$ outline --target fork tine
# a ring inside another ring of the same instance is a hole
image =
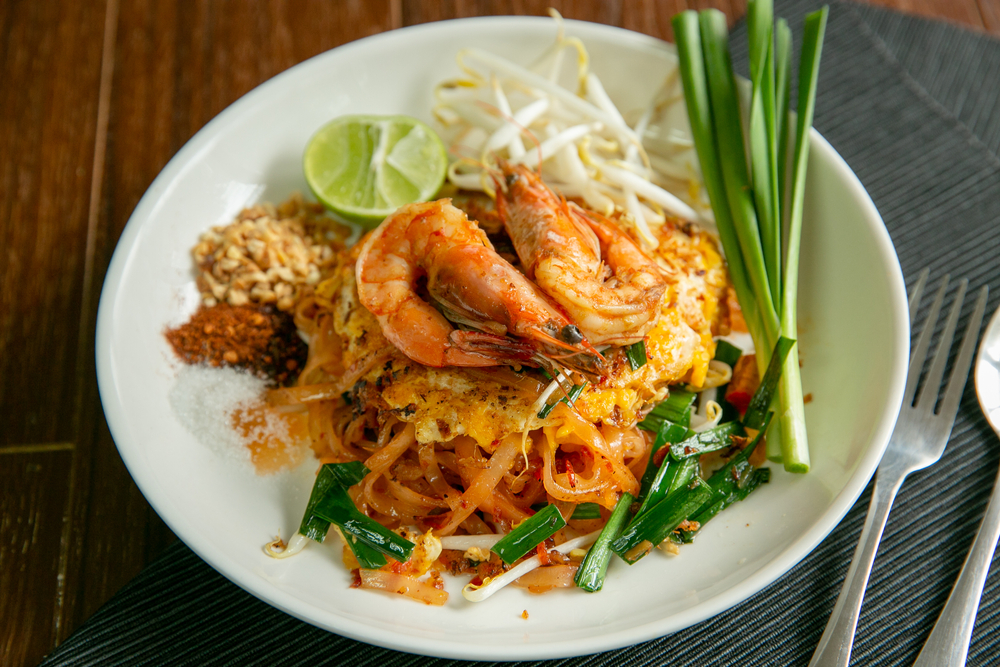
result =
[[[916,311],[921,299],[929,274],[929,268],[925,267],[920,273],[917,281],[909,298],[909,302],[910,326],[913,326],[916,315]]]
[[[917,399],[915,406],[923,405],[927,401],[931,401],[927,408],[933,412],[941,387],[941,381],[950,353],[954,336],[968,284],[968,280],[964,279],[959,282],[958,290],[953,300],[951,311],[945,325],[945,328],[937,345],[933,359],[920,394]]]
[[[904,405],[912,405],[915,392],[928,351],[930,339],[933,333],[948,284],[950,276],[946,274],[943,278],[939,289],[919,335],[916,347],[911,354],[904,395]]]
[[[984,285],[980,290],[974,311],[968,323],[959,355],[956,359],[941,405],[940,414],[953,421],[957,412],[960,399],[966,383],[985,311],[988,295],[988,286]]]

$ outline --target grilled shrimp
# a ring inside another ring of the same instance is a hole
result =
[[[547,294],[562,306],[592,344],[610,343],[624,345],[640,340],[656,323],[666,285],[665,279],[658,267],[616,224],[600,214],[585,210],[555,195],[534,172],[522,165],[499,162],[505,180],[497,186],[497,207],[526,274]]]
[[[485,233],[448,199],[404,206],[385,219],[365,240],[355,269],[360,302],[377,317],[386,338],[411,359],[427,366],[486,366],[530,362],[550,368],[561,366],[592,374],[603,371],[603,359],[572,322],[551,303],[532,282],[495,252]],[[456,330],[452,322],[472,327],[478,331]],[[432,305],[420,295],[424,280]]]

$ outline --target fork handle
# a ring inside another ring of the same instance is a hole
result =
[[[961,667],[966,664],[967,654],[983,588],[988,575],[993,555],[1000,533],[1000,476],[998,476],[982,523],[957,581],[940,616],[913,667]]]
[[[895,497],[906,475],[905,471],[892,468],[878,470],[866,521],[856,551],[839,596],[823,634],[808,667],[848,667],[856,628],[867,584],[880,540]]]

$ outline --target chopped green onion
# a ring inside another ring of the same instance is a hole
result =
[[[617,539],[629,517],[630,507],[634,499],[627,491],[619,499],[612,513],[597,539],[588,551],[583,561],[575,574],[574,581],[578,587],[589,592],[597,592],[602,588],[612,553],[610,546],[611,542]]]
[[[298,532],[303,535],[317,542],[323,542],[328,531],[330,522],[315,515],[314,508],[333,485],[352,486],[362,480],[369,471],[361,462],[352,462],[339,464],[326,464],[321,467],[316,477]]]
[[[359,511],[343,486],[332,485],[312,510],[317,516],[338,526],[357,557],[358,555],[357,544],[363,544],[381,554],[392,558],[400,562],[407,562],[415,545]]]
[[[738,485],[738,498],[740,501],[744,500],[757,488],[762,484],[770,483],[771,473],[770,468],[754,468],[748,478],[742,485]]]
[[[508,565],[514,563],[558,530],[567,524],[555,505],[551,504],[524,521],[495,544],[490,550],[495,553]]]
[[[773,413],[767,413],[763,427],[745,448],[711,476],[707,482],[714,492],[712,498],[701,507],[697,508],[690,517],[691,522],[697,522],[702,526],[719,512],[736,502],[745,498],[753,490],[770,478],[770,471],[764,472],[757,469],[749,463],[749,458],[759,444],[773,417]],[[683,536],[688,543],[698,531],[690,531],[691,535]],[[759,471],[761,476],[755,477]]]
[[[779,380],[783,372],[783,368],[786,357],[795,344],[795,340],[782,336],[777,341],[766,372],[749,404],[743,419],[743,424],[746,428],[760,430],[778,387]]]
[[[600,507],[595,503],[588,502],[577,505],[571,517],[571,520],[587,520],[600,519],[601,517]]]
[[[668,421],[685,427],[689,426],[692,412],[692,406],[698,394],[678,389],[673,389],[667,398],[653,409],[639,425],[647,430],[658,432],[663,421]]]
[[[388,563],[386,557],[381,553],[364,542],[355,538],[348,537],[345,533],[344,538],[359,564],[361,569],[379,569]]]
[[[317,542],[323,542],[328,532],[331,521],[318,513],[317,508],[323,503],[327,503],[331,493],[337,494],[339,501],[344,501],[340,494],[346,497],[346,488],[360,482],[369,471],[361,462],[350,462],[339,464],[326,464],[321,467],[313,486],[299,529],[299,533]],[[360,540],[351,540],[345,535],[349,545],[363,569],[377,569],[387,563],[386,557]],[[350,507],[354,508],[353,502],[347,497]]]
[[[668,460],[661,466],[648,491],[642,498],[642,502],[635,516],[640,516],[674,492],[690,483],[699,472],[700,464],[696,458],[679,461]]]
[[[746,433],[744,427],[737,421],[726,423],[704,431],[696,433],[684,440],[671,446],[670,453],[672,458],[678,460],[698,456],[702,454],[727,448],[733,445],[732,437],[743,437]]]
[[[680,489],[657,504],[633,521],[611,545],[612,550],[628,563],[633,564],[644,556],[654,547],[662,542],[686,519],[695,511],[712,499],[714,493],[710,486],[696,476],[691,486]]]
[[[298,532],[308,538],[318,542],[323,542],[329,529],[329,522],[315,516],[313,509],[319,501],[326,493],[331,486],[339,482],[330,465],[324,465],[320,469],[316,477]]]
[[[643,339],[625,348],[626,354],[631,370],[634,371],[647,364],[647,356],[645,342]]]
[[[645,499],[661,467],[654,464],[654,460],[657,453],[664,445],[676,443],[686,438],[690,430],[686,427],[663,420],[650,451],[649,458],[645,471],[641,480],[640,492],[638,497],[640,501]]]
[[[362,481],[371,471],[360,461],[354,461],[345,463],[333,464],[325,464],[322,469],[331,469],[341,484],[346,487],[354,486]]]
[[[575,385],[569,390],[568,395],[553,403],[547,405],[541,409],[537,415],[539,419],[543,419],[547,418],[554,408],[561,402],[569,405],[573,405],[586,386],[586,384],[581,384],[579,385]]]
[[[743,354],[742,350],[725,340],[719,339],[716,343],[716,350],[714,359],[725,363],[733,368]]]
[[[704,525],[722,511],[726,509],[735,502],[745,500],[751,493],[762,485],[770,481],[771,472],[770,468],[759,468],[751,471],[744,486],[739,488],[735,494],[730,494],[715,501],[699,510],[690,517],[690,522],[698,524],[698,528],[691,530],[682,530],[675,540],[684,543],[691,543]]]
[[[714,358],[727,364],[734,369],[739,360],[742,356],[742,350],[726,341],[721,339],[717,341],[716,350]],[[738,410],[730,403],[725,398],[728,386],[728,383],[718,387],[716,391],[716,400],[722,409],[722,416],[719,422],[724,423],[736,420],[740,420],[740,415]]]

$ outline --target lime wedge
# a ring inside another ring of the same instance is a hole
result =
[[[324,126],[312,137],[304,152],[303,163],[306,180],[316,197],[327,207],[344,218],[372,228],[402,205],[432,198],[440,188],[445,178],[448,162],[445,148],[436,133],[422,121],[406,116],[351,115],[338,118]]]

